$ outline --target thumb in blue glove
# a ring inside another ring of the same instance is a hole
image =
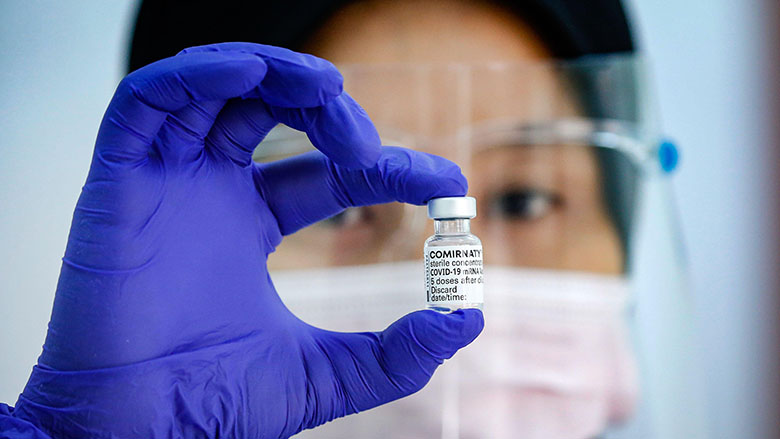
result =
[[[349,207],[394,201],[422,204],[432,197],[465,195],[467,182],[456,165],[442,158],[401,148],[383,147],[368,116],[342,89],[342,78],[330,62],[270,46],[230,43],[195,48],[140,69],[123,80],[105,114],[96,143],[92,165],[75,212],[43,353],[14,409],[0,404],[0,431],[10,437],[281,437],[409,395],[425,385],[438,365],[476,337],[484,326],[481,311],[467,310],[445,315],[423,310],[405,316],[380,333],[342,333],[320,330],[299,320],[281,303],[269,276],[265,261],[284,236]],[[264,165],[253,164],[250,153],[279,121],[306,132],[319,151]]]

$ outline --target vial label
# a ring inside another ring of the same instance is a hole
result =
[[[470,307],[482,307],[483,301],[483,269],[482,246],[464,245],[446,246],[427,247],[424,254],[425,268],[425,277],[428,306],[436,309],[449,310]]]

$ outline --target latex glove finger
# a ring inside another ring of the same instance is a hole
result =
[[[258,97],[261,101],[254,100],[247,102],[236,101],[229,103],[217,120],[213,131],[209,136],[208,143],[241,165],[248,165],[251,160],[251,153],[276,123],[282,123],[307,133],[313,145],[340,165],[357,169],[369,167],[375,164],[379,156],[380,139],[372,122],[363,109],[347,93],[342,93],[342,77],[331,63],[313,56],[294,52],[281,48],[250,43],[223,43],[186,49],[184,53],[205,52],[227,52],[250,53],[262,58],[268,68],[266,76],[258,86],[244,94],[243,98]]]
[[[380,158],[375,166],[362,170],[351,170],[335,164],[323,155],[316,152],[307,153],[291,158],[257,166],[255,180],[262,195],[276,218],[282,235],[288,235],[306,226],[339,213],[348,207],[368,205],[395,201],[419,205],[425,204],[429,200],[436,197],[465,195],[467,191],[467,181],[456,164],[441,157],[400,147],[382,147]]]
[[[261,83],[254,88],[245,92],[242,98],[259,98],[269,105],[290,108],[320,107],[342,93],[343,79],[337,69],[328,61],[311,55],[292,51],[284,48],[253,43],[230,42],[193,47],[182,50],[178,56],[195,53],[236,53],[253,55],[263,60],[267,67],[267,72]]]
[[[411,313],[398,320],[381,333],[356,333],[350,334],[322,331],[315,334],[315,341],[322,355],[307,355],[306,360],[309,376],[314,388],[314,397],[307,399],[306,416],[302,428],[313,428],[335,418],[366,410],[417,392],[428,382],[437,367],[475,339],[483,329],[484,323],[482,312],[476,309],[464,309],[446,315],[427,310]]]
[[[51,439],[53,438],[44,432],[31,422],[15,417],[13,412],[13,408],[0,402],[0,437],[4,438],[25,439]]]
[[[133,166],[145,162],[148,158],[149,148],[169,113],[183,108],[193,101],[219,100],[239,96],[255,88],[265,76],[267,67],[261,58],[254,55],[235,52],[215,53],[196,53],[164,59],[144,67],[130,74],[121,81],[104,116],[96,141],[96,158],[105,162]]]
[[[211,100],[209,101],[194,101],[183,108],[169,114],[157,134],[156,148],[164,158],[177,158],[185,162],[191,162],[198,158],[203,152],[204,140],[211,129],[218,114],[225,104],[227,100]]]
[[[358,169],[373,166],[378,159],[380,152],[380,139],[373,124],[362,108],[346,92],[320,107],[292,109],[271,106],[259,100],[238,100],[228,103],[217,119],[211,132],[206,140],[208,147],[225,155],[241,166],[248,166],[251,162],[252,152],[277,123],[283,123],[298,130],[305,131],[314,146],[327,155],[335,162],[346,167]]]

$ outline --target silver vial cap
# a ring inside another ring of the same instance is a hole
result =
[[[449,197],[435,198],[430,200],[427,205],[429,218],[436,219],[468,219],[476,217],[476,201],[474,197]]]

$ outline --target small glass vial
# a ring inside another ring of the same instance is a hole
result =
[[[428,204],[428,216],[434,220],[434,235],[425,240],[424,251],[427,308],[445,313],[464,308],[483,308],[483,262],[481,241],[474,235],[470,233],[470,219],[476,217],[476,200],[472,197],[444,197],[430,200]]]

